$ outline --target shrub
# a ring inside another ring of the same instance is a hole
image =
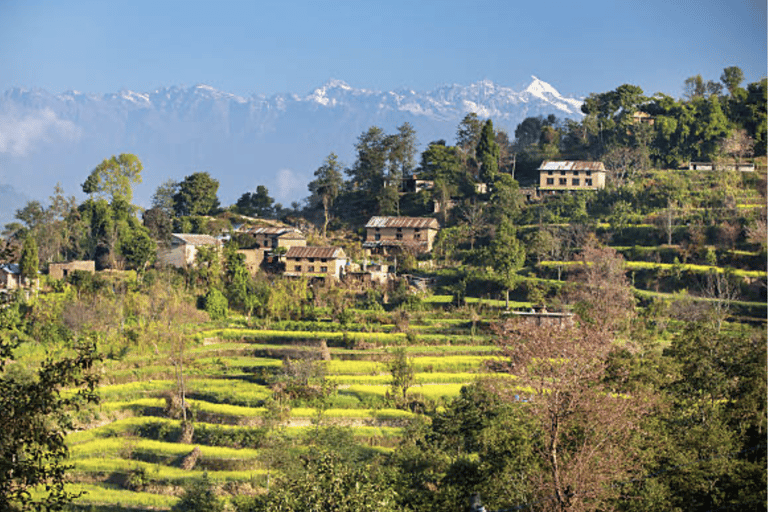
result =
[[[225,296],[217,288],[212,288],[205,296],[204,308],[212,320],[218,320],[225,319],[228,314],[228,302]]]

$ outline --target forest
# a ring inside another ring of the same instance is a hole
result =
[[[716,82],[697,75],[686,80],[682,99],[628,85],[586,97],[581,121],[529,116],[510,135],[472,112],[459,123],[453,141],[430,141],[419,154],[418,133],[406,122],[390,134],[373,125],[355,141],[356,160],[347,166],[333,152],[318,165],[304,201],[284,207],[261,185],[228,206],[220,205],[216,177],[204,171],[161,184],[146,210],[133,204],[133,189],[145,171],[138,155],[113,155],[83,174],[82,203],[56,185],[48,202],[29,201],[4,228],[0,249],[0,271],[18,276],[19,288],[0,287],[0,510],[355,511],[443,511],[766,510],[766,320],[767,312],[766,169],[767,79],[742,87],[742,70],[728,66]],[[285,247],[263,248],[248,229],[279,227],[301,231],[309,246],[342,248],[351,265],[390,265],[386,283],[283,276]],[[440,227],[430,251],[374,252],[365,248],[367,222],[374,216],[436,219]],[[539,186],[539,169],[544,161],[602,162],[607,174],[605,188],[544,194]],[[217,236],[222,248],[199,247],[193,264],[173,266],[161,263],[174,233]],[[93,260],[96,272],[74,270],[59,280],[50,273],[55,263]],[[249,268],[244,253],[257,248],[275,265]]]

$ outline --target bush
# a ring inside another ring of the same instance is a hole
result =
[[[225,296],[217,288],[213,288],[205,295],[204,308],[212,320],[218,320],[225,319],[228,314],[228,302]]]

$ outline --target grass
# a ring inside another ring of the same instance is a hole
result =
[[[201,456],[207,459],[234,460],[255,460],[258,456],[258,450],[246,448],[239,449],[224,447],[173,443],[146,439],[113,437],[109,438],[97,439],[72,446],[70,452],[73,459],[84,459],[96,457],[124,458],[131,453],[146,453],[168,457],[180,457],[189,454],[195,446],[200,446]]]

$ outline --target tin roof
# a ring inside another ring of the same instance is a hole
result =
[[[439,224],[437,220],[433,218],[423,217],[379,217],[375,216],[370,219],[366,225],[366,228],[424,228],[439,229]]]
[[[18,264],[13,263],[9,263],[7,264],[0,264],[0,270],[1,270],[9,274],[12,274],[17,275],[21,273],[20,265]]]
[[[303,247],[296,247],[294,246],[289,248],[285,256],[287,258],[297,259],[308,258],[324,258],[328,259],[345,258],[346,256],[342,248],[338,247],[315,247],[311,246]]]
[[[184,243],[188,245],[198,246],[215,245],[220,244],[219,240],[214,237],[210,235],[198,234],[189,234],[173,233],[172,236],[180,240]]]
[[[606,170],[602,162],[586,161],[543,161],[538,170],[543,171],[592,171],[600,171],[605,172]]]
[[[280,235],[288,233],[297,232],[294,228],[284,227],[258,227],[250,230],[248,233],[254,235]]]

